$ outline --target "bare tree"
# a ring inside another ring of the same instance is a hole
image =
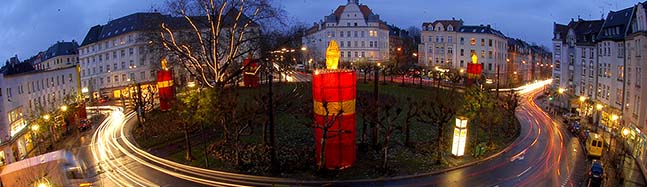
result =
[[[137,83],[129,86],[129,89],[132,95],[131,96],[133,105],[131,106],[133,110],[137,112],[137,116],[139,125],[145,130],[146,113],[154,108],[156,99],[155,98],[158,93],[155,85],[150,85],[143,89],[141,83]]]
[[[233,83],[238,76],[242,73],[245,67],[241,65],[242,59],[251,54],[257,53],[260,34],[263,26],[272,21],[279,21],[282,11],[272,6],[271,0],[172,0],[168,2],[169,11],[174,15],[182,18],[176,19],[176,23],[163,23],[161,37],[163,46],[177,57],[177,62],[190,74],[207,87],[223,87],[229,83]]]
[[[388,150],[390,146],[392,136],[395,131],[399,127],[396,122],[402,113],[402,109],[395,106],[397,105],[394,101],[388,102],[390,101],[385,101],[381,104],[384,106],[380,107],[382,114],[377,124],[380,126],[380,132],[383,136],[382,153],[382,166],[381,164],[382,173],[386,174],[388,171]]]
[[[332,130],[331,128],[337,124],[338,124],[342,117],[344,110],[334,111],[329,111],[328,106],[329,102],[323,100],[322,105],[325,113],[324,116],[324,120],[322,124],[313,123],[310,127],[316,129],[320,129],[322,132],[322,138],[316,142],[321,145],[321,151],[319,157],[318,170],[323,172],[325,168],[326,158],[326,144],[328,139],[334,138],[350,132],[346,132],[342,130]]]
[[[405,145],[409,145],[411,144],[410,137],[410,127],[413,121],[420,113],[421,106],[419,102],[413,101],[410,97],[406,97],[407,102],[406,107],[407,105],[407,111],[405,114],[405,119],[403,128],[404,137],[405,135],[404,141]]]
[[[452,96],[444,94],[439,93],[434,95],[433,99],[430,101],[423,101],[421,106],[427,106],[421,110],[417,120],[423,123],[430,124],[436,127],[437,136],[436,141],[438,150],[435,152],[437,153],[436,162],[437,164],[441,164],[442,158],[442,154],[444,150],[445,145],[444,144],[446,135],[447,127],[448,123],[452,120],[455,115],[457,111],[456,105],[446,100],[446,98],[452,98]]]

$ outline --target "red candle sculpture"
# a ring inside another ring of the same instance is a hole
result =
[[[339,48],[334,40],[329,43],[326,55],[327,70],[317,70],[313,75],[312,81],[314,105],[316,161],[320,166],[322,157],[324,155],[324,167],[330,169],[342,169],[350,167],[354,162],[356,158],[356,119],[355,110],[356,88],[356,72],[349,70],[337,70],[339,58]]]
[[[171,71],[167,69],[167,61],[165,57],[161,62],[162,66],[162,68],[157,74],[157,86],[159,94],[160,106],[160,110],[165,111],[170,110],[171,106],[171,104],[170,104],[174,98],[173,79]]]

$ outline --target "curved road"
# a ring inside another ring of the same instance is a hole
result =
[[[91,155],[92,165],[99,166],[96,185],[103,186],[235,186],[243,185],[250,186],[266,186],[274,184],[316,186],[333,184],[342,185],[372,186],[376,185],[397,186],[553,186],[579,186],[575,179],[579,177],[574,168],[578,171],[584,171],[584,158],[577,139],[568,134],[564,127],[554,121],[536,105],[534,100],[541,92],[541,86],[523,89],[522,104],[516,115],[521,123],[521,136],[499,156],[481,163],[435,175],[427,176],[400,178],[396,180],[315,181],[303,181],[287,179],[241,175],[207,170],[174,163],[154,156],[134,146],[128,132],[134,124],[133,113],[125,114],[119,108],[113,107],[111,115],[101,124],[93,135],[91,146]]]

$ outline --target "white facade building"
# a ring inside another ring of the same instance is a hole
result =
[[[95,98],[99,95],[107,95],[110,97],[120,97],[123,88],[136,83],[148,84],[156,81],[156,73],[160,66],[159,63],[162,57],[159,51],[155,51],[148,45],[152,37],[156,37],[154,30],[158,28],[164,16],[158,13],[136,13],[124,17],[113,20],[104,25],[98,25],[91,28],[83,41],[79,50],[79,60],[81,67],[81,79],[82,87],[88,89]]]
[[[429,67],[439,67],[460,70],[467,70],[467,64],[472,62],[472,54],[478,55],[478,63],[483,64],[483,74],[489,79],[496,81],[498,77],[500,82],[503,85],[507,84],[507,63],[506,63],[508,39],[499,31],[492,28],[488,25],[472,26],[463,25],[463,20],[439,20],[432,23],[423,23],[421,38],[422,43],[418,46],[419,56],[419,63]]]
[[[0,144],[2,148],[0,151],[0,160],[4,164],[14,162],[27,155],[34,147],[32,134],[29,127],[31,120],[36,117],[40,117],[43,112],[58,110],[60,106],[76,99],[78,88],[78,77],[75,65],[51,70],[36,70],[28,63],[19,63],[17,64],[7,64],[3,70],[3,76],[0,76],[0,112]]]
[[[340,49],[340,61],[341,63],[365,60],[370,62],[389,61],[389,27],[380,19],[379,15],[373,13],[372,10],[365,5],[359,4],[359,0],[348,0],[347,4],[339,7],[331,14],[324,17],[324,20],[317,23],[307,31],[306,36],[302,38],[303,45],[308,51],[308,57],[318,62],[323,62],[328,44],[331,40],[337,41]]]

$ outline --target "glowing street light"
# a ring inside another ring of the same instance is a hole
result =
[[[617,121],[619,118],[619,116],[615,114],[614,113],[611,117],[612,122],[613,121]]]
[[[559,88],[558,91],[559,94],[562,94],[567,90],[563,88]]]
[[[307,48],[305,47],[301,47],[301,51],[307,51]]]
[[[86,87],[83,87],[81,90],[82,93],[88,93],[89,91],[90,90]]]
[[[630,130],[626,128],[623,128],[622,133],[625,137],[630,133]]]
[[[456,156],[463,156],[464,154],[466,141],[467,139],[467,126],[468,118],[460,116],[456,118],[456,125],[454,129],[453,139],[452,144],[452,154]]]
[[[48,120],[50,119],[50,115],[49,114],[45,114],[43,117],[43,119]]]
[[[66,105],[64,105],[60,107],[61,111],[65,112],[66,110],[67,112],[68,106]]]
[[[39,125],[37,124],[35,124],[31,126],[31,130],[34,131],[38,131],[39,127]]]
[[[596,104],[596,109],[597,111],[601,111],[602,110],[604,106],[601,104]]]
[[[582,102],[586,101],[586,97],[584,96],[580,96],[579,99],[580,102]]]

